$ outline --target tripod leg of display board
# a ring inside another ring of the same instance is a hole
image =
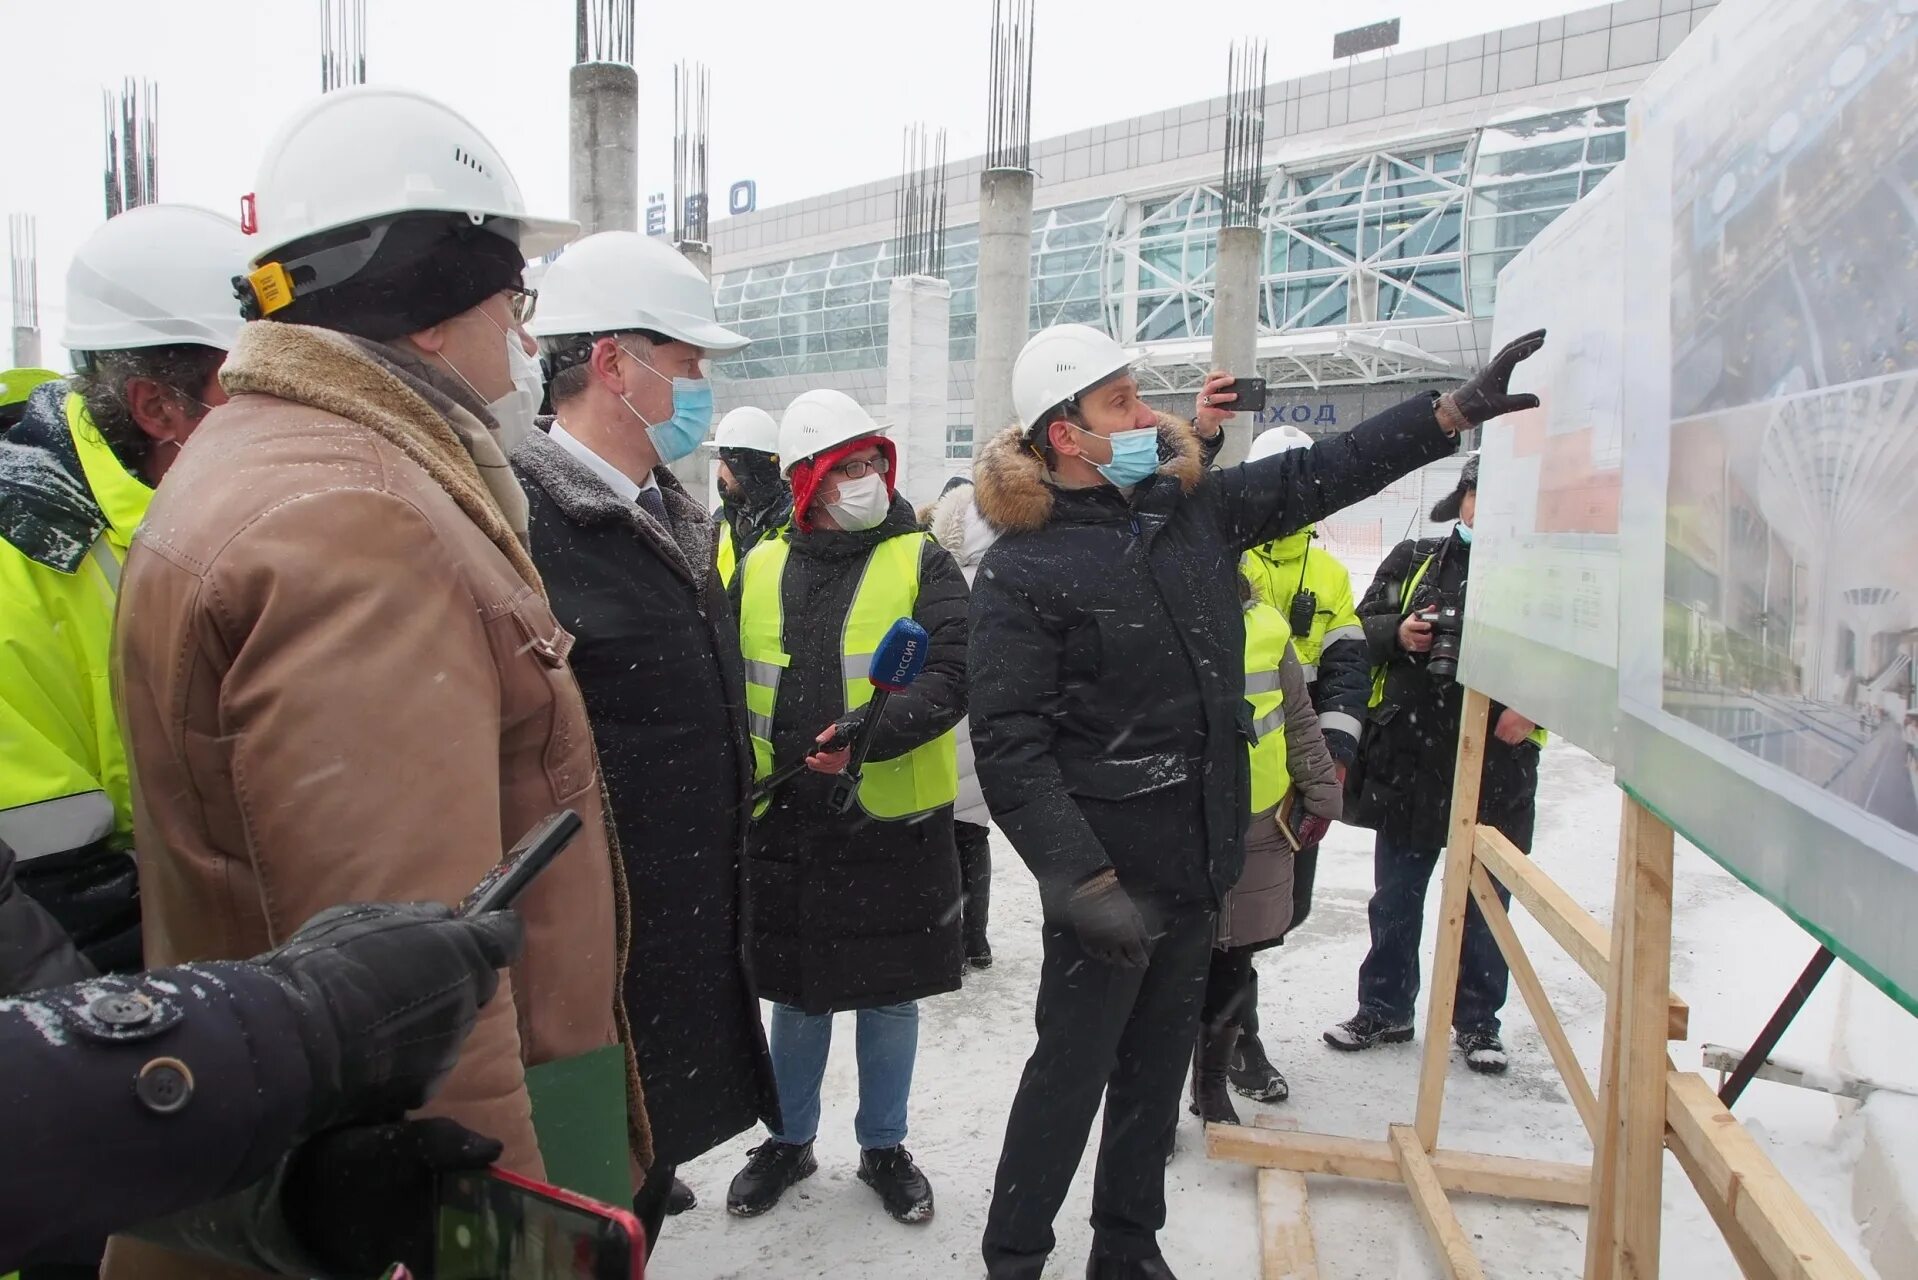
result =
[[[1447,1280],[1484,1280],[1484,1275],[1416,1131],[1409,1126],[1393,1125],[1389,1128],[1391,1146],[1399,1164],[1402,1176],[1420,1218],[1437,1248],[1442,1268]]]
[[[1464,699],[1452,802],[1450,834],[1445,854],[1439,922],[1431,973],[1415,1127],[1421,1146],[1428,1153],[1436,1147],[1450,1052],[1451,1031],[1469,895],[1470,873],[1475,857],[1475,837],[1490,703],[1484,694],[1467,689]]]
[[[1768,1060],[1780,1040],[1834,961],[1834,953],[1821,945],[1751,1046],[1718,1093],[1719,1100],[1728,1108],[1734,1106],[1746,1087]]]
[[[1207,1156],[1257,1167],[1380,1182],[1402,1182],[1402,1175],[1389,1142],[1317,1133],[1262,1131],[1241,1126],[1216,1124],[1207,1126]],[[1590,1169],[1587,1165],[1459,1151],[1442,1147],[1428,1154],[1441,1186],[1448,1191],[1579,1207],[1589,1204]]]
[[[1722,1205],[1731,1228],[1725,1234],[1742,1266],[1748,1255],[1781,1280],[1862,1280],[1862,1273],[1840,1248],[1748,1132],[1722,1105],[1703,1076],[1674,1070],[1667,1061],[1665,1072],[1670,1145],[1708,1205]]]
[[[1595,1094],[1562,1026],[1483,865],[1473,867],[1472,892],[1491,933],[1501,951],[1589,1136],[1596,1142],[1600,1125]]]
[[[1321,1280],[1312,1231],[1308,1191],[1304,1175],[1287,1169],[1259,1168],[1256,1173],[1257,1215],[1260,1240],[1261,1280]],[[1264,1129],[1289,1129],[1289,1124],[1264,1113],[1253,1118],[1254,1126]]]
[[[1602,988],[1609,984],[1611,939],[1604,927],[1495,827],[1477,828],[1477,860],[1527,909],[1533,918]],[[1689,1006],[1675,993],[1669,995],[1667,1039],[1680,1042],[1689,1038]]]

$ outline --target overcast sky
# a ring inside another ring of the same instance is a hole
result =
[[[703,61],[712,71],[711,188],[717,206],[737,179],[755,179],[761,208],[896,173],[901,126],[919,120],[947,128],[953,159],[983,151],[991,0],[680,0],[637,0],[641,194],[671,188],[672,66],[681,58]],[[14,145],[0,185],[0,210],[37,214],[45,355],[58,364],[65,266],[75,246],[104,218],[101,86],[127,75],[151,77],[160,84],[160,195],[236,216],[267,137],[294,104],[318,91],[319,0],[3,0],[9,53],[4,83]],[[1228,44],[1242,35],[1265,38],[1273,81],[1328,66],[1333,31],[1397,15],[1404,18],[1401,48],[1418,48],[1588,6],[1572,0],[1180,0],[1037,0],[1033,132],[1042,138],[1223,93]],[[535,212],[566,213],[567,74],[574,48],[572,0],[368,0],[368,79],[411,86],[446,100],[473,120],[504,153]]]

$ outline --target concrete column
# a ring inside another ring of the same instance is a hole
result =
[[[637,72],[629,65],[612,63],[584,63],[573,66],[569,76],[570,113],[569,187],[571,216],[582,225],[582,234],[589,235],[603,230],[640,230],[637,172]]]
[[[12,332],[12,367],[42,367],[40,335],[38,329],[31,327],[13,327]]]
[[[1033,173],[1025,170],[996,169],[983,172],[981,182],[973,441],[975,458],[993,436],[1016,419],[1010,387],[1013,363],[1029,336]]]
[[[710,279],[712,275],[712,252],[709,244],[695,241],[682,241],[676,247],[681,254],[695,265]]]
[[[949,463],[946,456],[951,286],[944,279],[916,276],[894,278],[890,284],[886,411],[901,468],[896,487],[918,508],[935,500],[949,475],[968,470],[964,463]]]
[[[1225,227],[1219,233],[1213,324],[1212,366],[1246,378],[1258,376],[1256,357],[1260,283],[1262,276],[1263,230],[1255,227]],[[1225,424],[1226,444],[1219,458],[1220,465],[1232,465],[1244,461],[1255,429],[1253,414],[1241,412]],[[1185,415],[1193,412],[1189,406],[1180,411]]]

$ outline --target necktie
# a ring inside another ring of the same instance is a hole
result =
[[[663,498],[658,488],[650,487],[640,491],[637,498],[638,505],[652,516],[664,527],[670,528]]]

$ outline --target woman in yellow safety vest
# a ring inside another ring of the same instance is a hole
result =
[[[1341,816],[1342,793],[1335,765],[1319,726],[1286,616],[1256,595],[1250,581],[1241,576],[1245,613],[1245,697],[1250,728],[1251,809],[1244,872],[1222,907],[1194,1055],[1191,1110],[1208,1123],[1239,1123],[1229,1095],[1227,1073],[1250,991],[1254,954],[1281,940],[1293,918],[1293,861],[1296,850],[1317,844],[1331,820]],[[1281,1100],[1285,1091],[1266,1099]]]
[[[746,928],[756,991],[774,1004],[769,1041],[783,1126],[755,1151],[728,1191],[729,1211],[747,1217],[773,1208],[785,1188],[816,1171],[812,1148],[835,1011],[857,1010],[860,1107],[854,1126],[862,1151],[858,1173],[898,1221],[923,1222],[934,1212],[931,1186],[903,1146],[917,1037],[917,1000],[959,987],[961,967],[960,881],[953,820],[959,777],[954,730],[965,712],[968,591],[952,556],[918,526],[911,505],[895,491],[896,453],[865,410],[843,393],[820,389],[799,396],[782,416],[778,451],[795,493],[791,530],[752,548],[735,579],[756,779],[803,759],[808,766],[759,799],[747,841]],[[836,725],[861,714],[872,695],[871,657],[896,619],[910,616],[928,632],[927,663],[914,683],[891,697],[875,725],[851,809],[840,813],[831,802],[836,776],[848,767],[848,748],[822,749]]]

